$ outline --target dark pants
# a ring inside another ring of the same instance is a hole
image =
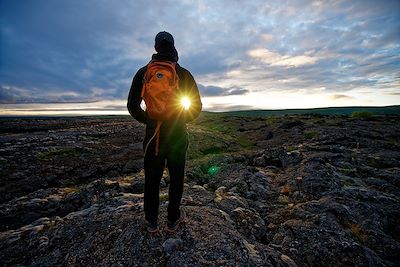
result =
[[[154,147],[150,146],[144,159],[145,179],[144,202],[145,219],[150,222],[156,222],[158,218],[159,206],[159,189],[160,183],[166,164],[168,168],[170,177],[169,192],[168,216],[167,219],[172,222],[176,221],[180,216],[180,204],[183,192],[184,177],[185,161],[187,145],[186,135],[183,142],[175,142],[175,145],[171,146],[166,149],[161,148],[159,156],[155,156]]]

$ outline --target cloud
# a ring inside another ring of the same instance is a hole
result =
[[[400,92],[388,92],[390,93],[386,93],[386,95],[396,96],[400,96]]]
[[[128,112],[126,108],[126,101],[121,101],[114,100],[110,101],[101,101],[82,103],[30,103],[8,104],[3,104],[2,109],[0,109],[0,116],[5,116],[14,115],[20,116],[42,115],[46,116],[61,115],[80,115],[91,114],[98,115],[113,114],[128,115]]]
[[[207,110],[211,111],[220,112],[232,111],[245,110],[253,110],[255,109],[254,106],[249,105],[245,105],[223,104],[218,104],[212,103],[207,106]]]
[[[199,87],[200,94],[202,97],[211,96],[220,96],[239,95],[243,95],[249,92],[248,90],[242,88],[236,87],[225,88],[216,86],[203,86],[202,84],[198,84],[198,89]]]
[[[267,42],[271,42],[274,38],[272,34],[264,33],[265,34],[261,34],[262,41],[263,40]]]
[[[249,92],[250,91],[242,88],[236,87],[232,87],[230,88],[229,88],[226,95],[243,95]]]
[[[332,98],[330,99],[337,100],[350,100],[354,99],[354,97],[342,94],[336,94],[329,96]]]
[[[0,103],[15,103],[18,96],[15,91],[8,87],[2,86],[0,88]]]
[[[110,88],[102,88],[94,87],[89,89],[82,92],[77,91],[57,90],[46,91],[39,88],[28,88],[9,86],[0,86],[0,103],[4,104],[23,103],[87,103],[91,102],[100,101],[105,98],[111,100],[116,98],[113,95],[116,89]]]
[[[1,104],[14,103],[19,103],[34,102],[35,100],[41,98],[36,94],[32,94],[32,89],[28,89],[19,87],[3,85],[0,85],[0,102]]]
[[[317,60],[317,58],[305,55],[293,56],[286,55],[282,55],[278,53],[272,52],[267,49],[263,48],[259,49],[255,49],[248,51],[248,55],[253,58],[260,60],[272,66],[298,67],[303,65],[314,64]]]
[[[53,0],[49,1],[37,0],[22,4],[17,1],[2,1],[2,12],[0,18],[0,103],[48,102],[69,102],[126,99],[133,76],[137,70],[149,61],[154,50],[154,36],[159,31],[166,30],[173,33],[182,66],[190,70],[198,83],[206,86],[199,86],[203,96],[222,96],[239,95],[245,98],[254,93],[287,93],[312,94],[316,88],[323,88],[328,95],[353,95],[352,91],[363,90],[381,96],[390,91],[394,92],[399,89],[400,57],[400,30],[399,1],[324,1],[296,0],[284,4],[274,1],[251,1],[245,5],[240,1],[177,1],[167,0],[161,5],[156,1],[135,1],[121,0],[116,3],[102,0],[72,1]]]

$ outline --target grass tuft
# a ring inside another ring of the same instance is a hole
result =
[[[285,205],[289,203],[289,197],[285,195],[280,195],[278,198],[278,202],[282,204],[286,204]]]

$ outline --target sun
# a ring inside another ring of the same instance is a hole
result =
[[[189,98],[185,96],[186,97],[182,97],[181,102],[182,107],[186,110],[188,110],[190,108],[191,104],[191,102]]]

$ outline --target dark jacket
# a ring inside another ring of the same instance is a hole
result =
[[[182,113],[177,113],[171,120],[163,122],[160,132],[160,154],[168,150],[175,149],[179,150],[187,148],[187,132],[186,123],[192,121],[198,116],[202,108],[202,105],[197,85],[193,77],[189,71],[177,64],[176,65],[176,71],[179,78],[179,88],[181,93],[190,96],[191,102],[191,106],[189,110]],[[133,79],[128,99],[127,107],[130,114],[139,122],[146,124],[146,135],[144,141],[145,146],[152,136],[156,127],[156,121],[148,118],[147,113],[139,106],[142,100],[141,95],[143,84],[143,78],[146,71],[146,66],[139,69]],[[153,55],[153,59],[162,60],[170,60],[170,57],[157,54]]]

